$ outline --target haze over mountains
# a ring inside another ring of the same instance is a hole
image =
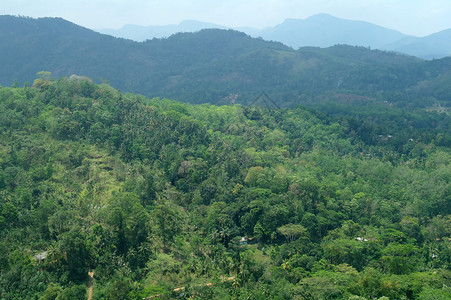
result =
[[[451,30],[446,30],[424,37],[417,37],[406,35],[398,31],[389,29],[366,22],[342,19],[325,14],[318,14],[305,19],[288,19],[276,26],[259,29],[245,27],[237,28],[228,28],[241,31],[253,37],[260,37],[266,40],[278,41],[295,49],[306,46],[323,47],[328,47],[339,44],[369,47],[384,50],[394,51],[427,59],[436,59],[451,55]],[[148,26],[126,25],[119,29],[100,29],[98,32],[137,41],[144,41],[148,39],[167,37],[178,32],[193,32],[209,28],[225,29],[229,27],[190,20],[182,22],[178,25],[156,26]]]
[[[149,26],[145,26],[133,25],[129,24],[125,25],[119,29],[102,29],[98,30],[98,32],[116,37],[134,40],[135,41],[142,42],[148,39],[157,38],[166,38],[176,33],[183,32],[194,32],[199,31],[203,29],[213,28],[218,29],[229,29],[227,27],[211,23],[202,22],[191,20],[186,20],[177,25]]]
[[[450,106],[451,57],[427,62],[415,57],[361,47],[341,45],[327,48],[305,47],[295,50],[278,42],[270,42],[232,30],[208,29],[193,33],[179,33],[165,39],[155,39],[140,43],[98,33],[59,18],[43,18],[37,19],[7,16],[0,16],[0,36],[2,40],[0,47],[0,85],[10,85],[16,80],[18,84],[33,82],[38,71],[51,71],[55,78],[74,74],[87,76],[98,82],[105,80],[115,87],[125,92],[139,93],[149,97],[163,97],[195,103],[250,103],[264,90],[282,107],[316,103],[324,101],[391,102],[401,105],[428,107],[433,105]]]

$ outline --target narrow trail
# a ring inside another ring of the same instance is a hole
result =
[[[89,279],[88,284],[88,300],[92,300],[93,290],[93,281],[94,271],[89,271],[91,272],[88,272]]]

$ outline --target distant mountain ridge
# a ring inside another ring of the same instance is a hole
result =
[[[260,34],[264,39],[279,41],[291,47],[296,48],[307,46],[328,47],[338,44],[344,44],[354,46],[363,46],[381,49],[386,43],[392,43],[407,36],[397,31],[388,29],[362,21],[352,21],[338,18],[325,14],[319,14],[303,20],[297,19],[290,19],[286,20],[281,24],[271,28],[264,29]]]
[[[111,35],[115,37],[129,39],[140,42],[144,41],[148,39],[157,38],[165,38],[170,36],[176,33],[183,32],[194,32],[199,31],[203,29],[213,28],[220,29],[228,29],[227,27],[218,25],[211,23],[202,22],[191,20],[186,20],[177,25],[165,25],[159,26],[155,25],[147,26],[141,26],[128,24],[116,30],[114,29],[102,29],[97,31],[104,34]]]
[[[407,37],[400,40],[392,44],[387,45],[382,49],[396,51],[402,53],[415,56],[426,59],[434,59],[446,57],[451,55],[451,29],[447,29],[421,38],[417,37]]]
[[[279,42],[271,42],[249,36],[244,33],[232,30],[208,29],[193,33],[179,33],[164,39],[153,39],[141,43],[98,33],[59,18],[43,18],[35,19],[0,15],[0,85],[10,85],[16,80],[19,85],[27,81],[32,83],[38,71],[50,71],[57,78],[74,74],[87,76],[98,82],[105,80],[115,87],[125,92],[139,93],[149,97],[164,97],[194,103],[208,102],[222,104],[233,98],[235,103],[250,104],[263,90],[275,100],[279,106],[286,107],[323,101],[357,101],[364,104],[373,101],[388,101],[400,104],[426,107],[434,105],[450,106],[451,94],[451,57],[427,62],[415,57],[361,47],[341,45],[325,48],[305,47],[295,50]]]
[[[260,37],[269,41],[278,41],[295,49],[306,46],[319,47],[328,47],[340,44],[369,47],[377,49],[393,51],[415,56],[426,59],[442,58],[451,55],[451,29],[440,32],[424,37],[416,37],[404,34],[398,31],[389,29],[363,21],[348,20],[339,18],[326,14],[318,14],[305,19],[288,19],[276,26],[260,29],[246,27],[232,28],[210,23],[206,23],[192,20],[182,22],[178,25],[156,26],[146,26],[126,25],[119,29],[100,29],[98,32],[118,37],[141,41],[154,38],[163,38],[179,32],[193,32],[208,28],[225,29],[232,29],[241,31],[253,37]]]

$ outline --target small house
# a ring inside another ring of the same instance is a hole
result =
[[[39,263],[44,263],[47,257],[48,252],[46,251],[43,252],[38,254],[32,257]]]
[[[239,245],[242,246],[247,245],[248,243],[248,239],[246,237],[242,237],[239,242]]]

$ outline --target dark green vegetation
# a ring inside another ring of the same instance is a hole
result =
[[[429,61],[360,47],[336,46],[324,49],[309,47],[294,50],[282,44],[252,38],[240,32],[228,30],[206,30],[195,33],[178,34],[165,39],[155,39],[140,43],[99,34],[61,19],[44,18],[36,19],[0,16],[0,84],[11,85],[15,78],[20,86],[27,81],[31,82],[38,71],[45,70],[51,71],[57,77],[78,74],[88,76],[99,82],[104,79],[115,87],[123,91],[143,94],[148,97],[164,97],[194,103],[228,104],[233,100],[242,104],[249,104],[264,90],[282,107],[294,107],[300,104],[316,105],[334,98],[347,103],[392,103],[396,106],[405,106],[429,108],[434,106],[449,108],[451,99],[451,58]]]
[[[0,299],[79,299],[87,296],[88,271],[94,270],[93,299],[140,299],[157,295],[161,298],[192,297],[210,299],[424,299],[449,299],[451,295],[451,159],[450,116],[434,112],[385,107],[328,107],[335,117],[303,107],[270,111],[259,107],[194,105],[121,93],[105,84],[97,85],[85,78],[75,77],[52,80],[48,73],[41,73],[32,87],[0,87]],[[47,255],[43,262],[32,257],[45,251]],[[249,238],[248,244],[240,246],[241,237]]]

